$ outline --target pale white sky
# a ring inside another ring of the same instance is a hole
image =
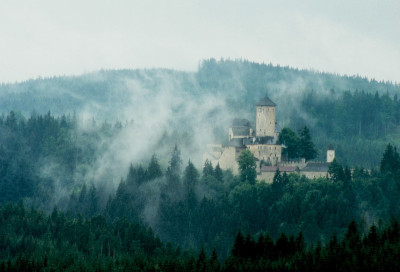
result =
[[[0,82],[22,81],[30,78],[77,74],[101,69],[144,68],[159,67],[195,71],[200,60],[208,58],[242,58],[256,61],[351,75],[357,74],[380,80],[389,80],[400,82],[400,0],[300,0],[167,0],[70,0],[66,1],[50,0],[0,0]]]

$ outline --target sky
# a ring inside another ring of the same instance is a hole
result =
[[[196,72],[202,59],[243,59],[263,63],[342,74],[365,76],[379,80],[400,82],[400,0],[324,0],[228,0],[145,0],[71,0],[67,1],[51,0],[0,0],[0,82],[4,83],[27,80],[32,78],[79,74],[104,69],[165,68]]]

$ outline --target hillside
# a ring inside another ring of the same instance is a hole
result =
[[[324,161],[325,149],[329,144],[333,144],[337,151],[337,157],[347,165],[362,165],[369,168],[376,166],[387,142],[395,142],[399,133],[400,107],[397,96],[400,90],[400,85],[389,82],[379,82],[357,76],[345,76],[249,62],[240,60],[217,60],[211,59],[202,62],[197,72],[193,73],[162,69],[140,70],[118,70],[100,71],[72,77],[59,77],[33,80],[12,84],[4,84],[0,86],[0,112],[7,113],[12,110],[28,117],[32,112],[40,114],[50,112],[56,115],[78,115],[81,119],[114,122],[134,122],[144,130],[147,136],[157,140],[164,139],[166,135],[183,134],[178,137],[184,139],[193,147],[183,151],[189,158],[196,149],[199,153],[207,142],[226,142],[226,131],[234,117],[246,118],[254,122],[254,104],[266,94],[277,104],[277,119],[281,127],[288,126],[295,130],[307,125],[310,129],[319,151],[319,159]],[[191,158],[198,162],[200,158]],[[154,131],[153,127],[161,128]]]
[[[204,62],[196,74],[166,70],[102,71],[82,76],[35,80],[17,84],[2,85],[2,97],[12,104],[3,103],[0,125],[0,203],[24,201],[25,207],[32,207],[50,213],[56,206],[73,218],[92,217],[101,214],[110,224],[124,218],[131,222],[150,226],[163,242],[171,242],[185,249],[199,249],[203,246],[209,254],[215,248],[220,257],[229,257],[234,237],[239,229],[252,235],[267,231],[274,240],[283,232],[293,236],[301,232],[305,241],[313,243],[319,240],[327,242],[332,233],[343,234],[351,220],[359,221],[363,234],[373,224],[399,217],[399,156],[396,149],[400,111],[400,103],[396,95],[398,86],[388,83],[380,83],[363,79],[330,75],[238,61],[210,61]],[[333,178],[312,180],[296,175],[277,175],[272,184],[250,182],[232,173],[201,163],[202,149],[211,141],[224,141],[227,137],[227,129],[233,117],[245,117],[254,122],[254,103],[267,92],[277,105],[277,119],[281,126],[287,126],[295,130],[304,125],[308,126],[319,151],[319,159],[324,159],[326,146],[331,142],[335,146],[338,162],[335,166]],[[321,85],[322,79],[329,76],[354,87],[357,81],[377,90],[357,90]],[[264,76],[252,77],[262,70],[272,70]],[[310,75],[296,80],[288,80],[300,73]],[[356,166],[352,177],[347,166]],[[280,72],[283,84],[275,79]],[[320,76],[319,87],[313,86]],[[373,169],[367,172],[360,166]]]

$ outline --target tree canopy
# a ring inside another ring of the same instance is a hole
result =
[[[246,182],[252,184],[256,183],[255,182],[257,173],[256,172],[256,164],[255,159],[253,155],[250,150],[246,149],[245,148],[240,154],[238,158],[239,170],[240,175],[241,179],[242,182]]]

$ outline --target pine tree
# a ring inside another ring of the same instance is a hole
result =
[[[95,184],[92,184],[87,195],[88,214],[91,217],[95,215],[98,211],[99,210],[98,203],[98,197],[96,189],[94,185]]]
[[[220,262],[219,262],[217,253],[215,248],[214,248],[211,255],[209,262],[209,267],[210,271],[220,271]]]
[[[239,165],[240,177],[242,182],[246,182],[252,184],[254,184],[256,180],[256,164],[255,159],[253,155],[250,150],[246,149],[240,153],[238,160]]]
[[[337,162],[335,158],[330,165],[328,171],[328,173],[331,181],[332,180],[334,182],[343,181],[345,180],[345,176],[342,165]]]
[[[166,175],[168,182],[174,184],[179,183],[181,172],[182,161],[180,155],[180,151],[177,146],[178,145],[175,145],[167,170]]]
[[[199,174],[196,168],[194,167],[193,163],[189,160],[187,167],[185,168],[184,177],[184,183],[186,191],[187,193],[189,190],[193,190],[198,181],[199,178]]]
[[[239,230],[237,235],[236,236],[233,247],[232,248],[232,253],[231,251],[232,256],[238,258],[242,258],[244,252],[243,252],[245,241],[243,235],[242,235],[240,230]]]
[[[151,180],[162,177],[163,174],[162,173],[161,166],[160,166],[156,156],[154,153],[150,161],[150,162],[146,171],[146,180]]]
[[[305,126],[304,128],[299,131],[300,138],[299,145],[299,153],[300,157],[305,158],[307,161],[313,159],[317,156],[317,152],[315,148],[314,144],[312,141],[309,129]]]
[[[207,271],[208,266],[207,263],[207,258],[205,254],[204,247],[202,247],[199,254],[197,259],[196,266],[197,271]]]
[[[214,176],[214,170],[211,162],[207,159],[206,159],[204,163],[203,172],[203,176],[205,177],[210,176]]]
[[[223,182],[223,173],[221,168],[220,167],[219,163],[218,163],[215,168],[214,172],[214,176],[218,181]]]
[[[286,128],[283,128],[279,136],[279,142],[285,146],[285,147],[282,151],[282,158],[284,158],[287,160],[294,159],[299,157],[299,148],[300,140],[294,131],[289,128],[285,127]]]
[[[381,161],[380,168],[381,173],[384,174],[393,173],[391,174],[396,175],[400,168],[400,157],[398,153],[396,148],[394,147],[389,143],[386,147],[383,157]]]
[[[279,169],[278,167],[274,175],[273,179],[273,183],[277,185],[280,184],[282,184],[282,176]]]

